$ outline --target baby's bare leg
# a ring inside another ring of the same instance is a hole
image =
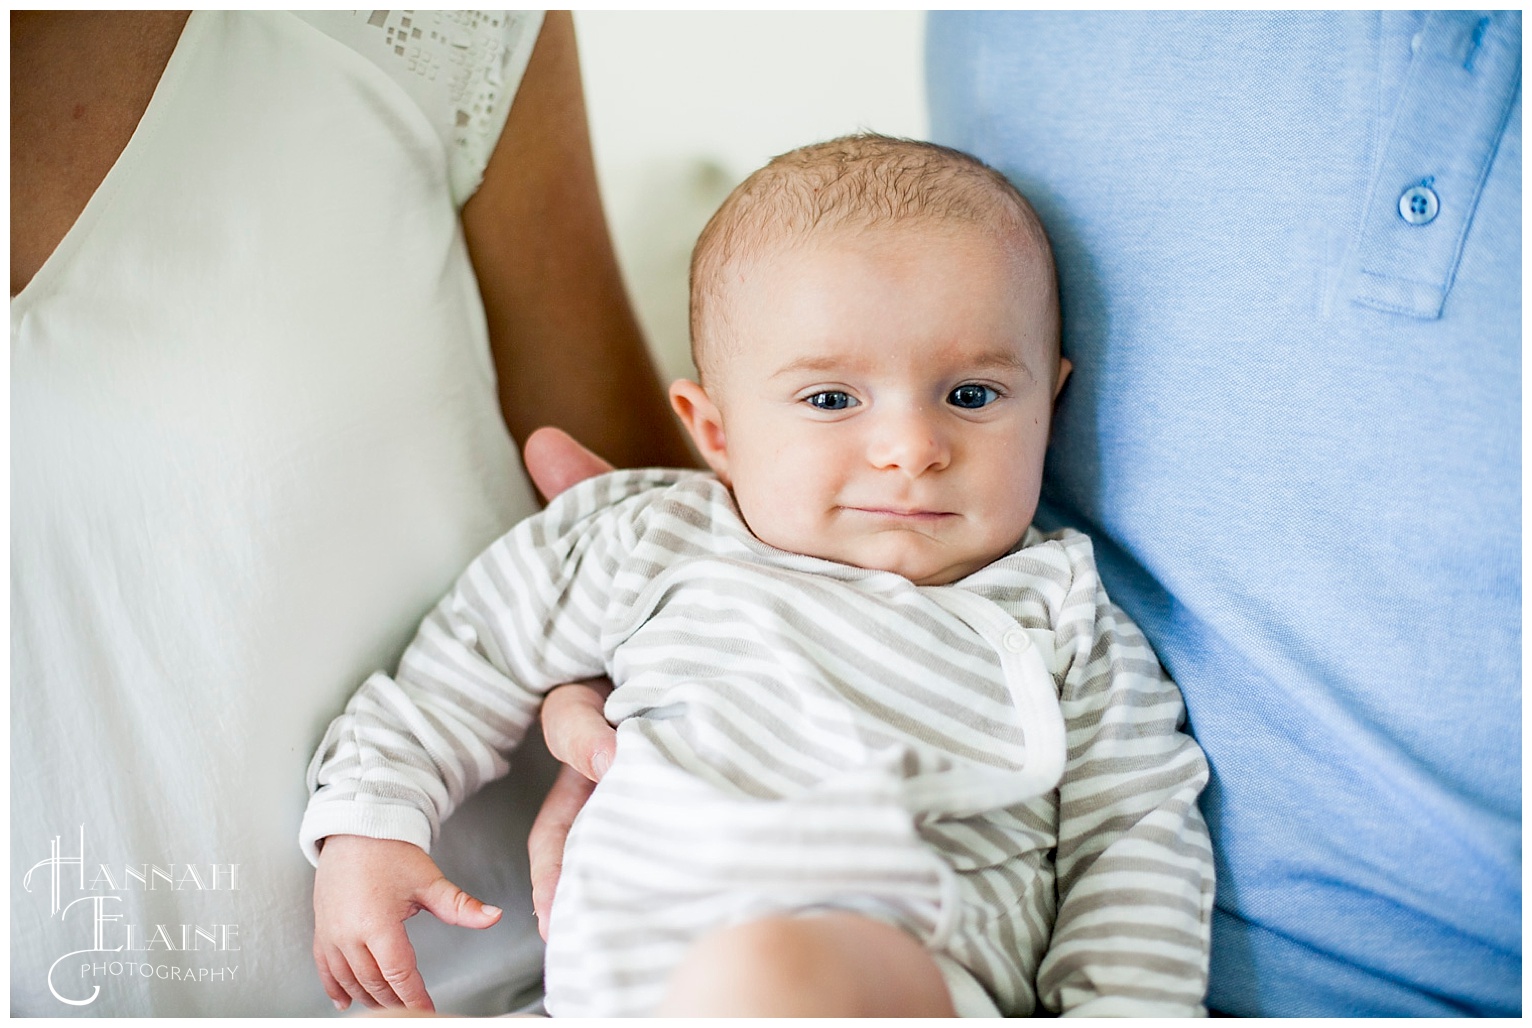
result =
[[[836,911],[804,916],[771,917],[717,931],[695,944],[671,978],[666,998],[656,1014],[672,1016],[912,1016],[951,1017],[955,1013],[945,982],[934,960],[912,936],[897,927],[856,914]]]

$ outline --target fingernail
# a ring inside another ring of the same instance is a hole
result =
[[[592,769],[598,781],[602,778],[609,768],[612,760],[611,755],[605,751],[600,751],[592,758]]]
[[[342,1011],[346,1009],[347,1006],[348,1005],[338,1000],[332,1000],[335,1007],[338,1011]]]
[[[498,916],[503,912],[499,907],[486,904],[482,906],[482,909],[485,914],[492,916]]]

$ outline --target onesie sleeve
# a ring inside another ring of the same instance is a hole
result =
[[[505,755],[521,741],[549,688],[605,673],[610,642],[604,630],[615,601],[638,588],[633,569],[623,570],[657,487],[669,483],[674,471],[621,471],[581,483],[556,499],[545,511],[523,521],[478,557],[425,619],[393,676],[377,672],[367,679],[330,726],[308,769],[309,802],[299,840],[311,863],[317,861],[317,841],[335,833],[410,841],[429,851],[446,817],[468,796],[509,769]]]
[[[1069,656],[1060,695],[1069,751],[1061,784],[1056,869],[1059,906],[1050,945],[1038,972],[1038,996],[1048,1010],[1076,1016],[1191,1016],[1205,1014],[1214,882],[1211,843],[1196,800],[1209,779],[1201,748],[1181,730],[1186,719],[1182,698],[1138,627],[1108,599],[1097,575],[1089,538],[1075,533],[1063,540],[1074,568],[1074,580],[1060,613],[1056,636]]]

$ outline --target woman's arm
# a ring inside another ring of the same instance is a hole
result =
[[[669,409],[623,286],[602,210],[588,132],[572,16],[565,11],[548,13],[505,126],[479,188],[462,210],[465,234],[483,297],[505,423],[520,444],[540,425],[557,425],[620,467],[696,464]]]

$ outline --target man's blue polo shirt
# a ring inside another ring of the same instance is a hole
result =
[[[973,152],[1009,175],[1040,209],[1059,255],[1067,355],[1076,363],[1058,412],[1040,522],[1072,524],[1094,535],[1107,588],[1145,630],[1186,695],[1192,727],[1215,771],[1203,804],[1216,841],[1218,888],[1209,1006],[1237,1014],[1518,1014],[1521,988],[1521,428],[1520,13],[1223,12],[1132,14],[941,13],[930,19],[928,61],[934,139]]]

